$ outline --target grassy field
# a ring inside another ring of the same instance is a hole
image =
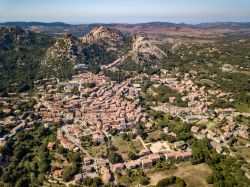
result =
[[[250,112],[250,106],[246,104],[238,104],[240,103],[236,104],[236,109],[240,112]]]
[[[249,146],[248,149],[245,145],[250,142],[248,141],[243,139],[239,139],[238,143],[235,145],[234,146],[235,150],[236,150],[235,154],[242,157],[248,162],[250,163],[250,150]]]
[[[127,175],[122,175],[121,177],[117,177],[117,181],[118,183],[123,185],[124,186],[133,187],[134,186],[138,186],[139,185],[139,181],[138,180],[134,180],[130,177]]]
[[[150,139],[153,138],[151,139],[158,138],[160,137],[160,133],[161,134],[164,132],[160,130],[155,130],[155,131],[148,133],[148,135],[146,139],[145,138],[145,143],[150,143],[151,142]]]
[[[107,149],[105,144],[101,144],[98,146],[91,146],[87,147],[87,152],[88,150],[89,154],[95,157],[101,157],[106,155],[107,153]]]
[[[239,122],[240,125],[250,126],[250,119],[246,118],[247,117],[242,117],[242,122]]]
[[[121,156],[122,154],[123,159],[126,160],[128,159],[128,153],[131,152],[137,153],[138,152],[143,149],[144,149],[143,146],[139,140],[135,141],[136,142],[132,141],[129,141],[123,140],[121,136],[113,136],[112,139],[112,143],[114,146],[118,148],[118,152]]]
[[[60,154],[56,152],[53,152],[52,157],[53,155],[53,159],[51,165],[54,167],[62,168],[70,166],[70,163]]]
[[[171,176],[177,176],[182,178],[183,179],[184,179],[188,186],[197,187],[207,187],[211,186],[207,184],[206,181],[206,177],[212,173],[212,172],[208,165],[204,163],[196,165],[193,165],[189,162],[185,162],[177,165],[177,169],[164,171],[162,172],[151,172],[153,173],[148,172],[148,177],[152,178],[151,179],[151,181],[150,185],[156,185],[158,181],[164,178]]]
[[[201,126],[205,125],[210,129],[214,128],[216,124],[216,123],[213,122],[208,120],[209,119],[202,119],[195,124],[199,126],[199,125]]]

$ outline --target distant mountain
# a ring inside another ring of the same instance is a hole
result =
[[[216,22],[214,23],[203,23],[195,25],[196,28],[207,29],[250,29],[250,22]]]
[[[6,22],[4,23],[0,23],[0,26],[13,26],[26,27],[41,26],[56,27],[60,26],[61,27],[68,27],[72,25],[61,22],[53,22],[49,23],[41,22]]]
[[[201,28],[205,29],[218,28],[239,28],[237,29],[246,28],[250,28],[250,22],[214,22],[195,24],[176,23],[166,22],[150,22],[146,23],[128,24],[121,24],[117,23],[109,24],[102,23],[90,24],[78,24],[80,25],[74,24],[69,24],[61,22],[53,22],[49,23],[43,22],[3,22],[5,23],[0,23],[0,26],[9,26],[30,27],[36,26],[55,27],[69,27],[86,26],[84,27],[92,28],[100,26],[113,27],[122,26],[130,28],[141,26],[142,27],[163,27],[167,28],[172,27],[182,27]]]
[[[22,29],[34,31],[34,32],[46,34],[54,37],[63,38],[65,32],[70,32],[75,36],[80,37],[84,36],[90,32],[94,28],[102,26],[110,28],[115,28],[122,32],[122,33],[129,34],[133,33],[146,35],[150,38],[157,39],[165,37],[173,37],[171,38],[179,37],[185,38],[194,37],[207,38],[216,37],[219,33],[221,37],[222,36],[236,36],[240,34],[242,36],[249,36],[250,32],[250,22],[225,22],[207,23],[203,23],[195,25],[182,23],[159,22],[155,22],[132,24],[117,23],[107,24],[100,23],[90,24],[83,24],[73,25],[60,22],[49,23],[37,22],[8,22],[4,23],[0,23],[0,25],[7,26],[20,26]]]

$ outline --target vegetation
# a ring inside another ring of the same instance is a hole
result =
[[[0,87],[0,93],[7,91],[10,92],[17,91],[21,92],[26,91],[33,88],[33,81],[36,77],[39,70],[40,63],[48,48],[48,47],[52,45],[54,41],[51,37],[44,35],[35,33],[28,31],[24,31],[17,27],[9,29],[2,27],[0,30],[0,51],[1,49],[0,58],[0,80],[1,78]],[[15,40],[17,36],[19,36],[19,40]]]
[[[118,69],[121,70],[129,71],[142,72],[143,68],[140,64],[135,63],[132,58],[132,56],[131,58],[130,56],[126,58],[125,61],[117,66]]]
[[[223,107],[228,105],[233,106],[242,111],[249,111],[250,106],[249,85],[250,76],[249,67],[249,61],[250,63],[249,52],[250,47],[249,42],[249,38],[240,42],[238,37],[228,37],[224,38],[217,38],[215,43],[207,43],[203,44],[197,43],[184,43],[174,50],[175,51],[171,50],[171,45],[167,44],[159,46],[168,53],[168,58],[163,60],[159,66],[164,69],[171,70],[178,67],[181,73],[185,73],[194,71],[198,72],[195,81],[198,84],[203,85],[209,88],[218,89],[224,91],[233,93],[236,100],[230,104],[220,101],[216,104]],[[200,80],[208,80],[213,83],[212,85],[202,81]],[[225,66],[231,67],[229,69],[223,68]]]
[[[131,77],[130,76],[130,75],[122,71],[111,71],[106,69],[105,71],[104,69],[104,75],[110,78],[111,80],[121,82]]]
[[[47,148],[47,142],[56,140],[55,129],[45,128],[43,126],[39,126],[34,128],[33,130],[20,132],[16,134],[15,138],[10,139],[7,144],[5,148],[2,150],[5,156],[5,163],[1,167],[3,173],[1,176],[1,180],[2,182],[11,186],[18,186],[22,187],[27,186],[40,186],[45,179],[45,175],[51,171],[51,156]]]
[[[193,139],[188,142],[192,147],[193,159],[193,161],[192,159],[193,164],[202,163],[200,162],[205,162],[211,167],[213,171],[212,175],[207,177],[207,182],[211,184],[214,184],[214,186],[247,186],[249,183],[249,181],[244,174],[244,172],[241,168],[243,162],[236,159],[238,158],[227,156],[221,154],[217,154],[211,147],[209,142],[207,139],[201,140],[197,140]]]
[[[172,176],[171,177],[165,178],[161,180],[157,183],[156,187],[164,187],[169,186],[175,184],[177,184],[178,187],[182,187],[186,186],[186,185],[185,181],[178,177]]]
[[[109,147],[108,152],[108,157],[109,161],[113,164],[122,162],[123,160],[121,156],[122,155],[119,155],[116,151],[115,153],[116,148],[114,147]]]

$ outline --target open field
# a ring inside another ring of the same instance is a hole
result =
[[[61,168],[70,166],[70,163],[60,154],[55,152],[54,154],[53,152],[53,158],[54,158],[51,164],[54,168],[55,167]]]
[[[93,146],[87,147],[87,152],[88,150],[89,154],[95,157],[101,157],[106,155],[107,153],[106,145],[105,144],[101,144],[98,146]]]
[[[153,139],[161,137],[159,136],[164,132],[160,130],[155,130],[155,131],[148,133],[148,135],[146,139],[145,138],[145,143],[150,143],[151,142],[150,139]]]
[[[250,163],[250,148],[245,146],[247,145],[245,144],[247,144],[250,142],[244,139],[239,139],[238,143],[235,145],[234,146],[235,150],[236,150],[235,154],[242,157],[249,163]]]
[[[238,123],[241,125],[250,126],[250,119],[249,119],[245,117],[243,117],[242,120],[243,121]]]
[[[200,126],[198,125],[203,126],[203,125],[207,126],[208,129],[213,129],[216,125],[216,123],[212,121],[210,121],[207,119],[202,119],[195,124],[198,126]]]
[[[143,145],[141,144],[140,140],[134,141],[129,141],[123,140],[121,136],[113,136],[112,139],[112,144],[116,147],[118,148],[118,152],[121,156],[122,154],[123,159],[127,160],[128,158],[128,153],[131,152],[137,153],[138,152],[143,149],[144,149]]]
[[[176,176],[180,177],[185,180],[185,182],[189,185],[187,186],[198,187],[207,187],[211,186],[207,184],[206,181],[206,177],[212,173],[212,172],[208,165],[204,163],[196,165],[193,165],[189,162],[185,162],[177,165],[177,169],[173,170],[169,170],[161,172],[154,172],[150,173],[149,171],[148,175],[151,179],[151,181],[150,185],[156,185],[158,181],[164,178],[171,176]]]
[[[250,109],[248,105],[246,104],[242,104],[238,103],[237,105],[236,103],[236,107],[239,112],[248,112],[246,113],[250,112]]]
[[[135,180],[134,180],[130,177],[127,175],[122,175],[122,176],[117,178],[118,180],[116,181],[125,186],[132,187],[140,185],[139,184],[139,182]]]

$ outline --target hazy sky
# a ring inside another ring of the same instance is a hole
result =
[[[132,23],[156,21],[193,23],[223,21],[239,21],[250,22],[250,0],[0,0],[0,22],[11,21],[42,21],[46,22],[61,21],[69,23],[95,23],[99,22],[111,23],[115,22],[126,23]]]

